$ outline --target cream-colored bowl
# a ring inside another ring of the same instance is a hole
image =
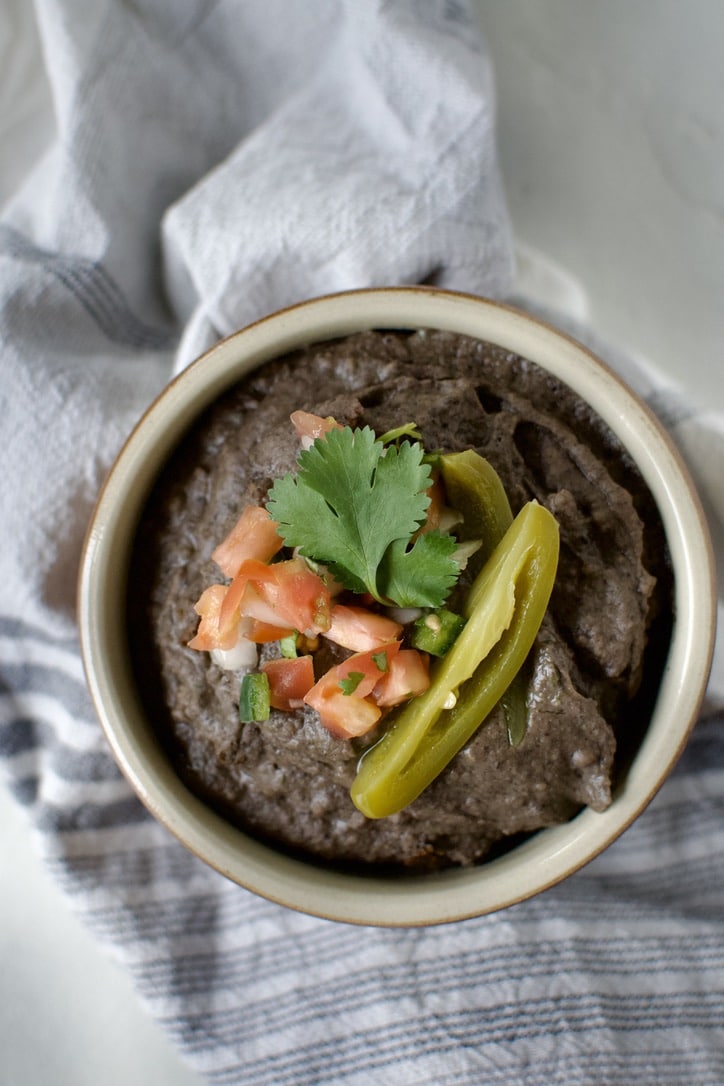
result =
[[[120,767],[147,808],[182,843],[229,879],[267,898],[305,912],[342,921],[380,925],[422,925],[456,920],[499,910],[554,885],[587,863],[622,833],[650,802],[679,757],[697,714],[706,685],[713,646],[715,616],[711,546],[699,502],[678,453],[653,415],[607,367],[569,338],[521,312],[480,298],[424,288],[392,288],[351,292],[313,300],[271,315],[223,340],[174,380],[147,412],[126,443],[102,491],[87,535],[79,584],[79,616],[82,648],[89,687],[100,720]],[[124,604],[125,578],[138,517],[157,474],[183,433],[210,402],[250,370],[299,346],[371,328],[417,329],[422,327],[453,331],[493,342],[540,365],[568,384],[597,410],[633,456],[658,504],[671,552],[675,585],[675,618],[669,655],[655,708],[643,741],[609,809],[599,814],[587,808],[567,824],[539,832],[507,854],[476,867],[398,878],[341,873],[279,853],[233,827],[187,790],[169,762],[140,703],[131,672]]]

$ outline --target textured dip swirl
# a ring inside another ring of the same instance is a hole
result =
[[[492,345],[449,333],[425,331],[413,333],[367,332],[302,350],[264,366],[225,394],[189,432],[156,485],[139,525],[129,589],[129,625],[139,692],[187,786],[248,831],[279,846],[327,862],[399,869],[475,863],[535,830],[570,819],[582,806],[605,810],[617,780],[645,728],[665,655],[671,616],[670,571],[663,532],[655,504],[629,457],[602,421],[572,391],[533,364]],[[555,514],[561,531],[561,559],[550,607],[528,663],[529,730],[518,748],[509,745],[501,712],[496,709],[441,776],[407,809],[384,820],[367,820],[348,796],[363,743],[330,737],[311,709],[279,713],[263,724],[238,723],[239,676],[216,668],[208,655],[185,647],[195,630],[194,600],[220,575],[210,557],[247,502],[262,502],[274,479],[293,469],[299,446],[288,417],[298,407],[382,432],[414,419],[429,450],[456,451],[471,447],[491,461],[503,480],[514,512],[533,497]]]

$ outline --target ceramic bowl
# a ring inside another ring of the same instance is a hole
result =
[[[82,649],[91,696],[117,762],[146,807],[182,843],[223,875],[261,896],[306,913],[358,924],[412,926],[459,920],[505,908],[549,888],[582,867],[618,837],[647,806],[677,761],[695,720],[707,682],[714,636],[714,600],[711,546],[699,501],[676,449],[649,409],[603,364],[570,338],[517,310],[481,298],[413,287],[354,291],[315,299],[276,313],[224,339],[176,378],[145,414],[118,457],[101,494],[86,539],[79,585],[79,615]],[[453,331],[488,340],[537,363],[563,381],[594,407],[633,456],[658,505],[668,540],[674,572],[675,616],[669,654],[651,721],[610,807],[603,814],[586,809],[566,824],[540,831],[506,854],[475,867],[397,878],[342,873],[279,853],[232,826],[187,790],[168,760],[140,703],[131,672],[124,616],[124,580],[139,515],[156,476],[183,433],[210,402],[250,370],[297,347],[371,328],[415,329],[424,327]]]

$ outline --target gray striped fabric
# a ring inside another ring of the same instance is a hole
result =
[[[491,77],[482,45],[465,3],[438,0],[300,5],[173,0],[126,4],[47,0],[41,12],[58,118],[58,140],[5,212],[0,228],[0,434],[6,465],[0,485],[3,533],[0,556],[0,769],[19,801],[32,811],[38,849],[88,927],[123,961],[146,1005],[194,1066],[213,1083],[304,1086],[323,1083],[510,1084],[724,1083],[724,671],[717,657],[708,706],[674,774],[645,814],[613,847],[564,885],[498,915],[431,930],[364,930],[297,915],[239,890],[192,857],[146,814],[117,770],[94,717],[84,685],[72,612],[79,547],[97,488],[125,434],[171,373],[208,341],[281,304],[331,289],[436,276],[444,285],[500,295],[511,285],[511,245],[493,150]],[[654,375],[613,359],[666,420],[697,475],[723,557],[721,477],[724,455],[721,420],[696,413]]]

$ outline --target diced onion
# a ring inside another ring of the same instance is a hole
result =
[[[235,645],[228,649],[212,649],[211,658],[216,665],[224,670],[243,671],[249,671],[257,667],[258,657],[257,645],[244,637],[240,637]]]
[[[423,615],[423,609],[416,607],[390,607],[386,609],[386,614],[395,621],[404,626],[409,624],[415,621]]]

